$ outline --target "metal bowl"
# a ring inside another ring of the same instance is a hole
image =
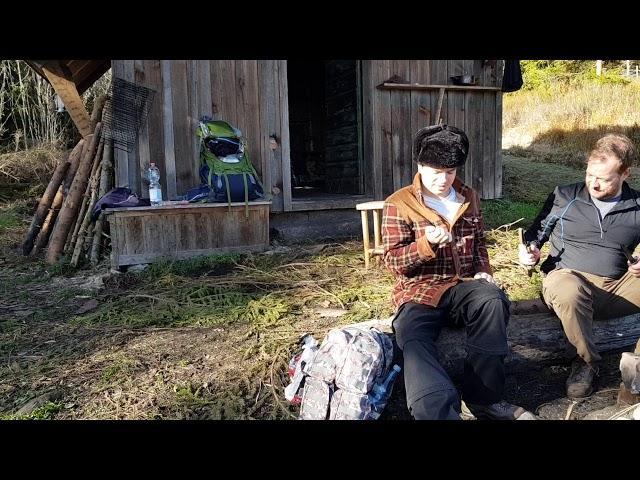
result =
[[[476,83],[476,79],[474,75],[459,75],[457,76],[452,76],[450,77],[453,82],[454,85],[475,85]]]

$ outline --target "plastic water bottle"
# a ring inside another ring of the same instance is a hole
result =
[[[160,172],[156,165],[152,161],[147,172],[147,177],[149,181],[149,196],[150,202],[152,206],[158,206],[162,204],[162,196],[161,187],[159,182],[160,178]]]
[[[370,394],[370,401],[374,409],[378,411],[385,406],[391,392],[391,388],[395,379],[401,370],[401,367],[396,364],[382,383],[375,383]]]

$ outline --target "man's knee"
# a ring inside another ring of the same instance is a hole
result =
[[[469,310],[468,314],[472,317],[476,318],[483,323],[494,323],[507,325],[509,320],[510,301],[505,292],[494,284],[489,284],[488,286],[484,286],[481,291],[478,291],[473,302],[469,306]],[[489,313],[483,315],[482,313]]]
[[[569,271],[562,271],[560,272],[555,272],[546,277],[543,282],[543,295],[548,304],[570,304],[575,302],[582,297],[591,296],[591,290],[586,280]]]
[[[393,329],[398,346],[403,350],[406,343],[416,340],[426,342],[432,341],[437,336],[438,328],[437,321],[442,315],[441,311],[425,305],[409,303],[402,306],[392,323]]]
[[[508,309],[510,305],[510,301],[507,295],[501,288],[494,284],[486,281],[480,281],[479,285],[474,293],[474,295],[481,303],[485,302],[498,301],[502,303]]]

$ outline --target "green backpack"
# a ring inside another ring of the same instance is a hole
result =
[[[228,202],[230,207],[231,202],[244,202],[247,216],[248,216],[248,201],[264,198],[264,189],[253,166],[248,157],[246,149],[246,145],[241,136],[241,132],[224,121],[212,119],[206,116],[201,119],[196,135],[200,138],[200,178],[211,190],[208,200],[218,202]]]

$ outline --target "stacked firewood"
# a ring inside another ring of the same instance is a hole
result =
[[[100,259],[109,237],[103,233],[103,220],[102,215],[93,223],[92,212],[97,201],[114,187],[112,141],[103,138],[102,113],[105,108],[110,108],[108,96],[101,96],[96,103],[91,116],[94,132],[81,139],[71,152],[67,160],[60,163],[55,170],[51,180],[40,201],[22,246],[24,255],[34,255],[46,248],[45,260],[50,264],[56,263],[63,254],[70,256],[70,264],[75,267],[83,256],[96,265]]]

